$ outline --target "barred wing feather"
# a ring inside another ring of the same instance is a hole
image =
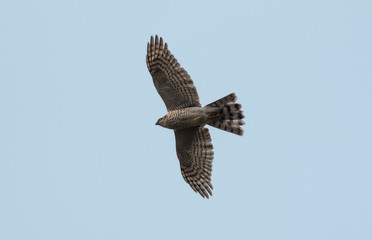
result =
[[[212,196],[212,191],[213,187],[211,183],[212,165],[213,157],[214,153],[210,135],[208,129],[204,127],[194,127],[185,129],[175,130],[176,146],[177,155],[180,162],[181,172],[184,179],[191,187],[194,191],[199,193],[203,198],[206,197]]]
[[[146,61],[148,69],[153,79],[154,84],[159,94],[162,98],[166,106],[168,111],[190,107],[200,106],[198,94],[192,80],[186,71],[180,65],[176,59],[168,49],[167,43],[163,44],[163,39],[155,35],[155,41],[153,35],[147,46],[147,52]]]

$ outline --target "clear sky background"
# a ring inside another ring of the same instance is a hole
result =
[[[372,110],[372,1],[288,1],[158,1],[0,1],[0,239],[74,240],[89,239],[305,239],[372,239]],[[236,93],[246,116],[245,134],[242,138],[210,127],[215,151],[212,181],[215,188],[211,200],[203,199],[190,188],[181,177],[173,132],[154,125],[157,119],[167,112],[154,87],[145,63],[146,45],[152,34],[159,34],[169,44],[169,48],[193,79],[203,106],[232,92]]]

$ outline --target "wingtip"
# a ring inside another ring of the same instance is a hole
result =
[[[164,43],[164,41],[162,37],[159,37],[156,33],[155,36],[153,35],[150,36],[150,43],[149,41],[150,46],[154,45],[158,45],[162,46]]]

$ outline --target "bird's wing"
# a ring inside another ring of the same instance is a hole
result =
[[[180,162],[181,172],[184,179],[191,187],[195,191],[199,193],[203,198],[206,197],[212,196],[212,191],[213,187],[211,183],[212,162],[214,153],[210,135],[208,129],[204,127],[194,127],[185,129],[175,130],[176,145],[177,155]]]
[[[168,111],[190,107],[201,106],[199,100],[198,94],[192,80],[186,71],[180,65],[176,59],[168,49],[167,44],[163,45],[163,40],[156,35],[155,42],[152,35],[151,39],[147,46],[147,52],[146,61],[148,69],[153,79],[154,84],[159,94],[162,98],[166,106]]]

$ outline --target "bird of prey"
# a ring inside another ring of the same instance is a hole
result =
[[[200,105],[198,94],[192,80],[186,70],[182,68],[176,59],[168,49],[167,43],[163,44],[163,40],[156,35],[155,40],[152,35],[150,41],[147,45],[147,52],[146,61],[148,69],[152,77],[154,85],[165,104],[167,109],[167,114],[156,122],[157,125],[174,130],[176,143],[176,150],[180,165],[182,175],[184,179],[191,187],[194,191],[199,193],[203,198],[211,196],[213,187],[211,181],[212,164],[214,152],[209,131],[205,126],[206,124],[241,136],[243,135],[242,125],[244,116],[241,110],[241,105],[236,102],[236,95],[232,93],[222,98],[203,107]]]

